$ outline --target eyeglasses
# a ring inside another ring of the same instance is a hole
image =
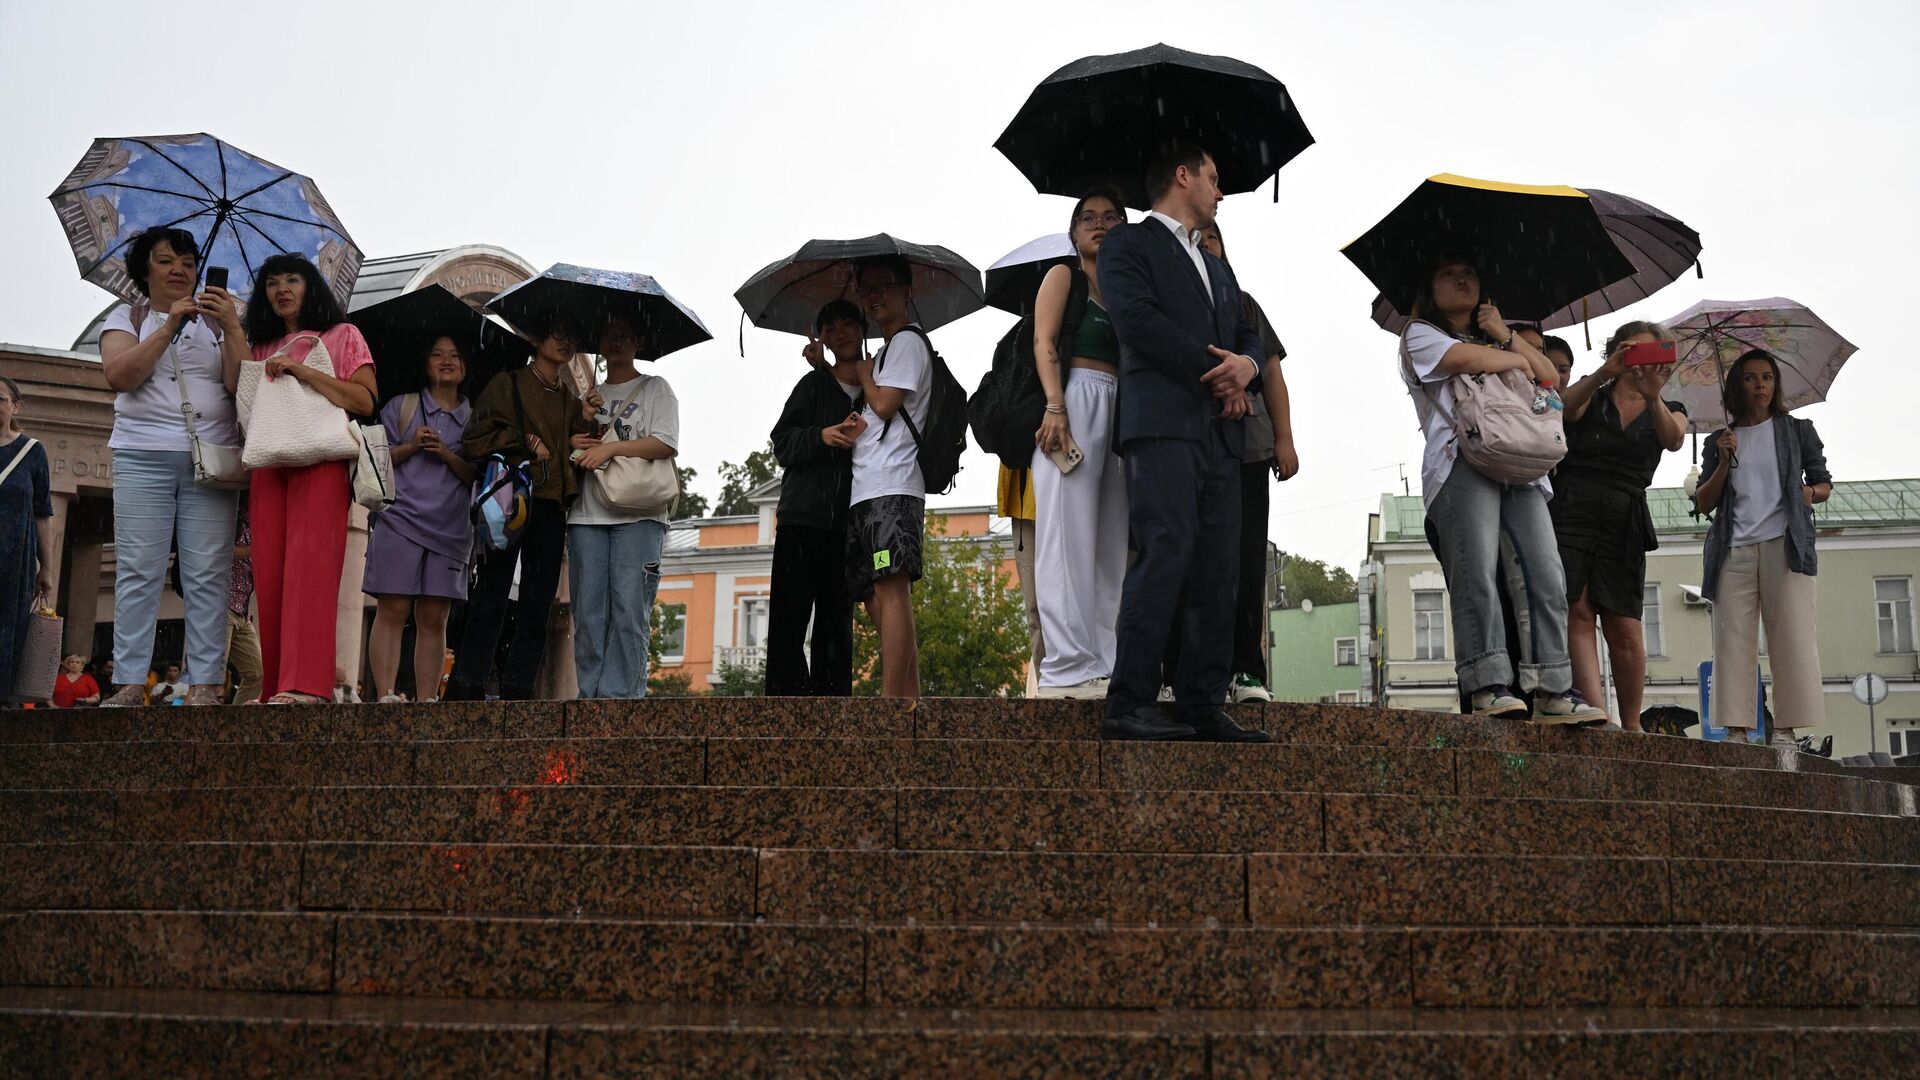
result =
[[[1109,227],[1126,222],[1124,216],[1115,212],[1098,213],[1091,211],[1085,211],[1075,216],[1075,224],[1082,226],[1091,226],[1100,225]]]
[[[865,297],[875,297],[883,295],[890,288],[902,287],[907,283],[891,280],[886,282],[864,283],[855,283],[852,287],[852,291],[857,295]]]

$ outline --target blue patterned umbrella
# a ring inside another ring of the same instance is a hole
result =
[[[50,198],[66,232],[83,278],[132,303],[143,299],[126,272],[124,253],[139,233],[153,226],[178,227],[195,236],[201,269],[214,265],[229,268],[229,289],[243,298],[251,292],[256,267],[276,253],[298,254],[314,262],[344,308],[364,257],[311,180],[202,134],[97,139]]]
[[[523,332],[530,326],[557,317],[576,335],[578,347],[589,352],[596,348],[598,331],[609,316],[620,315],[646,339],[641,358],[653,360],[712,338],[697,314],[666,292],[657,280],[647,274],[599,269],[568,264],[555,264],[539,275],[513,286],[491,299],[486,306]]]

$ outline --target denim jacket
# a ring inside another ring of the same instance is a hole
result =
[[[1810,421],[1787,416],[1774,418],[1773,430],[1780,485],[1787,511],[1786,560],[1790,571],[1814,577],[1817,572],[1813,510],[1799,493],[1803,486],[1831,483],[1832,477],[1827,468],[1823,444]],[[1718,575],[1730,551],[1734,529],[1730,485],[1726,485],[1704,544],[1704,578],[1701,592],[1706,599],[1714,600]],[[1720,462],[1716,431],[1707,442],[1701,466],[1703,476],[1712,477]]]

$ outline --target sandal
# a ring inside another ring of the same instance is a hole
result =
[[[184,704],[188,706],[219,706],[223,704],[220,696],[221,688],[210,685],[197,685],[190,688],[185,698]]]
[[[283,691],[274,695],[266,701],[267,705],[320,705],[333,704],[329,699],[321,696],[294,691]]]

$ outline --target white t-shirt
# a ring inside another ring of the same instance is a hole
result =
[[[605,437],[610,441],[623,441],[653,436],[678,451],[679,423],[677,397],[666,380],[659,376],[639,372],[636,377],[640,385],[636,388],[633,381],[600,384],[597,389],[603,403],[597,415],[599,421],[610,428]],[[568,524],[614,525],[646,520],[668,523],[668,510],[648,515],[611,507],[600,498],[598,471],[590,471],[583,476],[580,495],[569,510]]]
[[[1729,483],[1732,495],[1733,547],[1750,546],[1783,536],[1787,529],[1785,494],[1781,489],[1772,417],[1756,426],[1734,428],[1738,443],[1738,467],[1730,470]]]
[[[233,447],[242,445],[235,401],[223,381],[219,330],[204,317],[187,324],[173,348],[189,398],[196,411],[198,433],[203,442]],[[115,394],[115,422],[108,446],[114,450],[189,451],[188,437],[173,369],[174,359],[163,353],[149,378],[135,389]],[[116,307],[102,325],[102,336],[111,331],[135,334],[130,305]],[[166,314],[149,310],[136,338],[143,341],[165,331]]]
[[[927,493],[917,458],[917,447],[901,413],[910,416],[916,428],[925,434],[931,386],[931,360],[924,339],[904,328],[893,336],[884,351],[884,365],[875,360],[874,384],[908,391],[899,411],[889,426],[866,404],[861,413],[867,425],[853,448],[853,469],[850,502],[854,504],[888,495],[906,495],[924,499]]]
[[[1440,363],[1451,346],[1463,343],[1426,322],[1416,321],[1409,324],[1402,338],[1402,344],[1419,385],[1409,387],[1426,442],[1422,462],[1423,504],[1430,508],[1452,471],[1457,455],[1451,417],[1455,403],[1448,380],[1452,377],[1440,369]],[[1551,493],[1550,481],[1543,477],[1531,484]]]

